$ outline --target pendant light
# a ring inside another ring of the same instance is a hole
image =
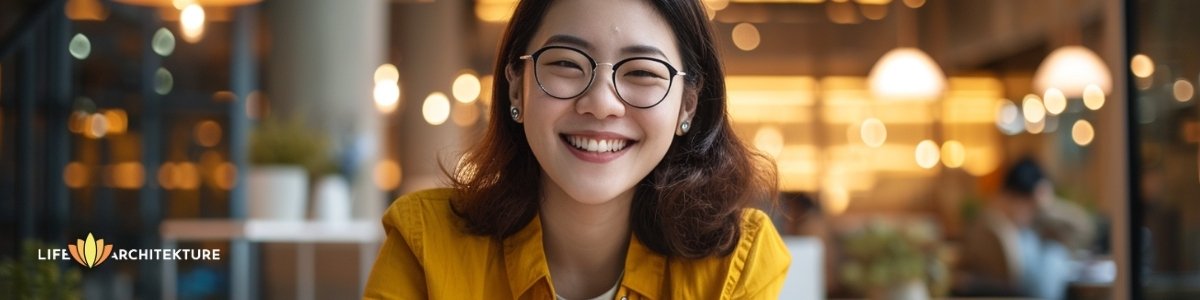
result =
[[[946,86],[946,81],[944,73],[934,60],[924,52],[915,47],[916,41],[915,23],[910,16],[914,12],[900,8],[896,13],[899,32],[899,47],[891,50],[883,55],[872,68],[868,76],[869,87],[872,94],[877,100],[892,101],[920,101],[924,102],[935,101],[940,97]],[[909,48],[906,44],[914,46]]]

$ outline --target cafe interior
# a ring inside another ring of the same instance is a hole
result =
[[[779,192],[765,207],[793,256],[781,299],[1197,299],[1200,293],[1200,117],[1195,89],[1200,83],[1200,0],[703,0],[725,69],[728,115],[739,138],[776,162]],[[343,299],[359,297],[385,234],[379,221],[386,207],[401,194],[448,185],[443,167],[453,167],[489,124],[497,46],[518,0],[0,0],[0,289],[17,298],[169,299]],[[221,260],[119,260],[88,268],[75,262],[37,259],[40,250],[83,241],[90,233],[122,248],[220,249]],[[1033,281],[1037,289],[1013,289],[987,280],[994,269],[1007,283]],[[1021,209],[1031,210],[1037,230],[1014,225]],[[1033,175],[1032,192],[1012,190]]]

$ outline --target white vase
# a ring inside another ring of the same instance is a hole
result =
[[[300,166],[282,165],[272,165],[268,166],[252,166],[247,179],[248,205],[248,215],[249,219],[298,221],[304,219],[307,206],[308,184],[308,175],[306,169]]]
[[[929,292],[923,281],[919,280],[910,280],[903,283],[893,285],[889,287],[873,290],[868,298],[875,300],[927,300],[931,298]]]
[[[314,218],[319,221],[333,223],[340,223],[348,221],[351,217],[350,189],[348,183],[344,177],[339,175],[326,175],[317,181],[314,191],[314,205],[313,210]]]

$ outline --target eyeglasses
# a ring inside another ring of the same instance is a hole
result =
[[[575,99],[587,91],[594,81],[598,65],[610,65],[613,71],[612,78],[618,96],[625,104],[638,108],[646,109],[656,106],[664,100],[670,90],[676,75],[686,76],[664,60],[648,57],[635,57],[624,59],[615,63],[598,63],[591,57],[580,50],[563,46],[546,46],[529,55],[520,56],[521,60],[531,60],[534,65],[534,74],[539,87],[547,94],[554,98],[566,100]]]

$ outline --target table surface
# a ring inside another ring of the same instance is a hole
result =
[[[311,221],[303,220],[291,221],[257,220],[205,219],[176,219],[162,221],[160,233],[164,239],[179,241],[221,240],[242,239],[258,242],[304,242],[327,243],[371,243],[383,240],[382,226],[377,220],[327,221]]]

